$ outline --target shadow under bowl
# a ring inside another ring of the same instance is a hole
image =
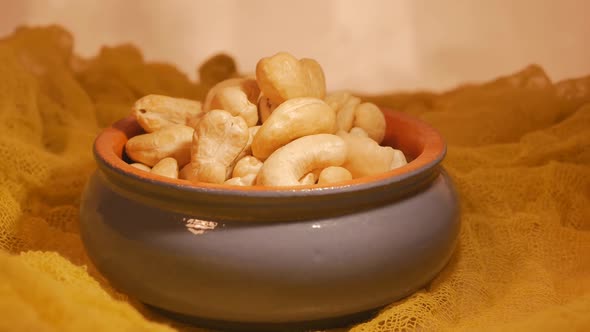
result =
[[[448,261],[453,251],[459,231],[458,200],[450,178],[440,165],[447,149],[439,133],[425,123],[405,114],[383,109],[388,128],[383,144],[402,150],[410,163],[386,173],[327,186],[283,187],[239,187],[174,180],[139,170],[125,163],[124,146],[127,139],[143,132],[132,117],[123,119],[101,133],[95,141],[94,152],[98,168],[86,185],[81,204],[81,235],[88,254],[101,273],[117,288],[147,304],[182,319],[215,326],[273,328],[295,326],[322,327],[347,323],[354,317],[391,303],[416,291],[435,277]]]

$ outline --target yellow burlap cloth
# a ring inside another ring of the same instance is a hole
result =
[[[351,328],[355,331],[445,330],[590,331],[590,77],[560,82],[553,84],[539,67],[531,66],[518,73],[481,85],[467,86],[442,94],[399,94],[372,98],[381,104],[418,116],[440,130],[450,146],[444,165],[454,179],[460,195],[462,228],[458,248],[451,262],[437,278],[423,290],[383,310],[371,321]],[[131,46],[104,48],[95,59],[80,59],[72,54],[73,37],[59,27],[40,29],[20,29],[0,43],[0,331],[162,331],[187,328],[151,313],[111,287],[89,262],[79,236],[78,206],[85,181],[95,167],[90,147],[100,128],[128,114],[131,102],[150,93],[201,99],[208,85],[193,83],[170,65],[145,63],[139,51]],[[223,64],[200,72],[204,75],[229,75]]]

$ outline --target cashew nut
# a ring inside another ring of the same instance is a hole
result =
[[[276,150],[264,163],[257,177],[257,184],[269,186],[294,186],[300,184],[299,180],[305,175],[315,169],[341,165],[346,161],[347,151],[347,146],[343,139],[333,134],[316,134],[299,138]]]
[[[281,52],[267,58],[263,58],[257,63],[256,70],[256,76],[260,89],[270,100],[273,104],[278,105],[289,99],[303,97],[325,98],[325,79],[323,71],[321,67],[315,60],[309,59],[304,59],[298,60],[290,54]]]
[[[224,184],[240,186],[251,186],[255,184],[256,178],[256,174],[249,174],[243,177],[233,177],[225,181]]]
[[[179,171],[178,166],[177,160],[173,158],[168,157],[161,160],[153,167],[151,171],[152,173],[171,178],[177,179]]]
[[[138,135],[129,139],[126,144],[126,152],[129,157],[136,162],[140,162],[148,166],[153,166],[162,159],[168,157],[175,158],[182,167],[190,161],[190,151],[192,142],[192,138],[194,130],[190,127],[182,125],[172,125],[163,128],[152,133]]]
[[[144,164],[140,163],[132,163],[130,165],[136,168],[147,172],[151,172],[151,168],[148,166]]]
[[[356,136],[340,131],[336,134],[345,141],[348,148],[348,153],[346,161],[342,166],[348,170],[352,175],[355,178],[382,173],[390,170],[394,161],[395,150],[391,147],[387,146],[381,146],[375,141],[368,137]]]
[[[248,128],[244,119],[238,116],[232,116],[229,112],[221,110],[212,110],[204,115],[194,134],[194,141],[191,151],[191,161],[192,169],[188,179],[195,182],[197,181],[215,183],[223,183],[229,176],[230,171],[230,166],[246,145],[249,135]]]
[[[303,136],[312,135],[322,133],[333,133],[335,129],[335,116],[334,112],[326,103],[319,99],[313,98],[294,98],[285,102],[275,109],[267,120],[262,125],[254,137],[251,147],[253,155],[262,160],[266,159],[269,156],[277,149],[293,140]]]
[[[377,143],[381,143],[385,135],[386,127],[386,123],[384,115],[380,109],[375,104],[371,103],[362,103],[356,107],[354,117],[354,121],[353,125],[360,128],[364,129],[367,133],[369,137],[376,141]]]
[[[214,86],[208,93],[203,106],[203,110],[207,112],[213,109],[222,109],[230,113],[235,116],[240,116],[244,118],[248,126],[255,126],[258,121],[258,116],[257,103],[260,93],[257,83],[254,79],[233,78],[223,81]]]
[[[331,166],[323,169],[319,176],[318,184],[324,184],[335,183],[350,180],[352,179],[352,175],[346,168],[335,166]]]
[[[165,96],[152,94],[141,98],[135,102],[132,108],[132,113],[141,127],[148,133],[156,131],[164,127],[176,124],[187,125],[199,118],[202,111],[200,102],[181,98],[176,98]]]

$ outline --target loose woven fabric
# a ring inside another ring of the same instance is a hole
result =
[[[352,327],[353,331],[451,330],[570,331],[590,331],[590,77],[552,83],[539,67],[531,66],[518,73],[485,84],[462,87],[443,94],[419,93],[366,97],[381,104],[420,117],[442,132],[449,145],[445,166],[455,182],[460,196],[462,227],[458,247],[450,263],[432,283],[412,296],[385,308],[371,321]],[[144,62],[140,52],[132,46],[104,48],[95,59],[81,59],[72,53],[73,39],[69,33],[57,27],[20,29],[0,43],[0,331],[169,331],[188,328],[155,315],[133,300],[113,289],[88,260],[79,236],[79,203],[84,184],[95,166],[91,153],[91,145],[99,129],[128,114],[132,102],[150,92],[196,99],[202,98],[208,87],[194,83],[171,66]]]

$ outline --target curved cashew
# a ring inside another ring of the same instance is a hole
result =
[[[256,174],[249,174],[243,177],[233,177],[225,181],[224,184],[240,186],[251,186],[255,184],[256,178]]]
[[[295,98],[287,101],[277,107],[267,120],[260,128],[254,137],[251,147],[253,155],[262,160],[266,159],[269,156],[277,149],[293,140],[303,136],[312,135],[322,133],[333,133],[335,125],[335,116],[334,112],[326,103],[319,99],[313,98]]]
[[[148,166],[153,166],[162,159],[167,157],[171,157],[177,160],[179,165],[183,166],[190,161],[190,151],[194,129],[190,127],[182,125],[170,125],[152,133],[134,136],[127,141],[125,148],[127,154],[132,160],[143,163]]]
[[[369,137],[376,141],[377,143],[381,143],[385,135],[386,127],[386,123],[384,115],[380,109],[375,104],[371,103],[362,103],[356,107],[354,117],[354,121],[353,125],[360,128],[364,129],[367,133]]]
[[[165,96],[152,94],[143,97],[136,101],[132,107],[132,113],[141,127],[148,133],[156,131],[167,126],[178,124],[187,125],[199,118],[202,112],[201,106],[201,102],[180,98],[176,98]]]
[[[148,166],[144,164],[140,163],[133,163],[129,165],[132,166],[136,168],[147,172],[151,172],[151,168]]]
[[[240,116],[244,118],[248,126],[254,126],[258,121],[258,116],[257,103],[260,93],[257,83],[254,79],[235,78],[223,81],[214,86],[208,93],[203,106],[203,111],[207,112],[214,109],[222,109],[235,116]]]
[[[179,171],[178,166],[177,160],[173,158],[168,157],[161,160],[153,167],[151,171],[152,173],[171,178],[177,179]]]
[[[273,104],[278,105],[289,99],[301,97],[325,98],[325,79],[322,68],[315,60],[309,59],[304,59],[298,60],[289,53],[281,52],[267,58],[263,58],[257,63],[256,70],[256,78],[262,92],[270,99]]]
[[[372,138],[352,135],[341,131],[337,133],[346,143],[349,152],[346,161],[342,166],[351,172],[353,178],[355,178],[382,173],[390,170],[394,161],[395,150],[391,147],[387,146],[380,146]]]
[[[331,166],[323,169],[319,176],[318,184],[324,184],[335,183],[350,180],[352,179],[352,175],[346,168],[335,166]]]
[[[264,163],[257,177],[257,184],[269,186],[294,186],[300,184],[299,180],[305,175],[315,169],[342,165],[346,159],[347,153],[347,146],[343,139],[335,135],[329,134],[317,134],[301,137],[291,142],[275,151]]]
[[[230,166],[244,148],[248,140],[248,128],[243,118],[238,116],[232,116],[229,112],[221,110],[212,110],[204,115],[194,134],[194,140],[191,151],[191,160],[192,170],[189,176],[191,181],[197,181],[215,183],[223,183],[229,176],[230,170]]]

